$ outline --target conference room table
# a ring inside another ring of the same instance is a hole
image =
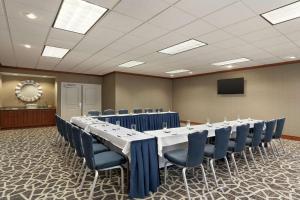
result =
[[[109,123],[116,124],[116,121],[120,121],[120,125],[123,127],[128,128],[130,129],[132,124],[136,124],[136,130],[140,131],[141,132],[152,130],[158,130],[163,128],[163,123],[166,123],[168,128],[173,128],[180,127],[179,113],[170,111],[168,112],[162,112],[142,113],[136,114],[132,113],[128,114],[104,115],[98,116],[92,116],[103,121],[109,120],[108,121]]]
[[[150,192],[156,192],[160,184],[159,168],[157,146],[157,141],[155,137],[135,130],[126,128],[121,126],[102,121],[98,119],[90,117],[72,117],[70,121],[74,124],[88,132],[103,139],[107,141],[116,147],[128,158],[129,162],[130,175],[129,178],[129,196],[133,198],[143,198],[149,195]]]

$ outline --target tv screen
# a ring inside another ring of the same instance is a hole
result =
[[[218,80],[218,94],[244,94],[244,78],[236,78],[232,79],[224,79]]]

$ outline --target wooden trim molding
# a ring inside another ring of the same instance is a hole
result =
[[[289,140],[300,141],[300,136],[294,136],[286,134],[285,134],[281,136],[283,137],[281,138]]]

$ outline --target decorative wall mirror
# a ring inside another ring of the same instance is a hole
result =
[[[39,100],[43,93],[42,88],[39,83],[36,82],[32,80],[27,80],[19,82],[15,89],[15,93],[18,99],[25,102],[34,102],[38,100]]]

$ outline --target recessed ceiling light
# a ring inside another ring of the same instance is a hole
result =
[[[56,28],[74,32],[82,34],[84,34],[103,16],[108,9],[99,6],[82,0],[64,0],[58,14],[54,24],[54,28]]]
[[[190,72],[190,70],[182,69],[178,69],[180,70],[175,70],[166,72],[164,73],[173,74],[181,73],[186,72]]]
[[[24,47],[27,48],[31,48],[31,45],[27,44],[25,44]]]
[[[193,74],[192,70],[191,72],[190,70],[189,74]]]
[[[161,53],[169,54],[172,55],[186,51],[203,46],[207,45],[208,44],[192,39],[187,41],[186,41],[173,46],[167,48],[159,51]]]
[[[300,17],[300,1],[298,1],[281,7],[265,13],[263,14],[261,14],[261,16],[273,25],[277,24],[294,19]]]
[[[144,64],[144,62],[138,61],[131,61],[118,65],[119,67],[123,67],[128,68],[143,64]]]
[[[228,65],[227,68],[231,69],[233,66],[232,65]]]
[[[231,64],[243,62],[250,61],[250,59],[246,58],[237,58],[239,59],[234,59],[220,62],[211,64],[217,66],[229,65]]]
[[[33,13],[27,13],[26,16],[27,18],[32,19],[36,19],[38,17]]]
[[[174,74],[171,74],[170,77],[174,77]]]
[[[294,56],[287,56],[286,59],[296,59],[296,57]]]
[[[63,58],[69,50],[69,49],[60,48],[56,47],[49,46],[45,46],[43,51],[42,56],[51,57],[59,58]]]

